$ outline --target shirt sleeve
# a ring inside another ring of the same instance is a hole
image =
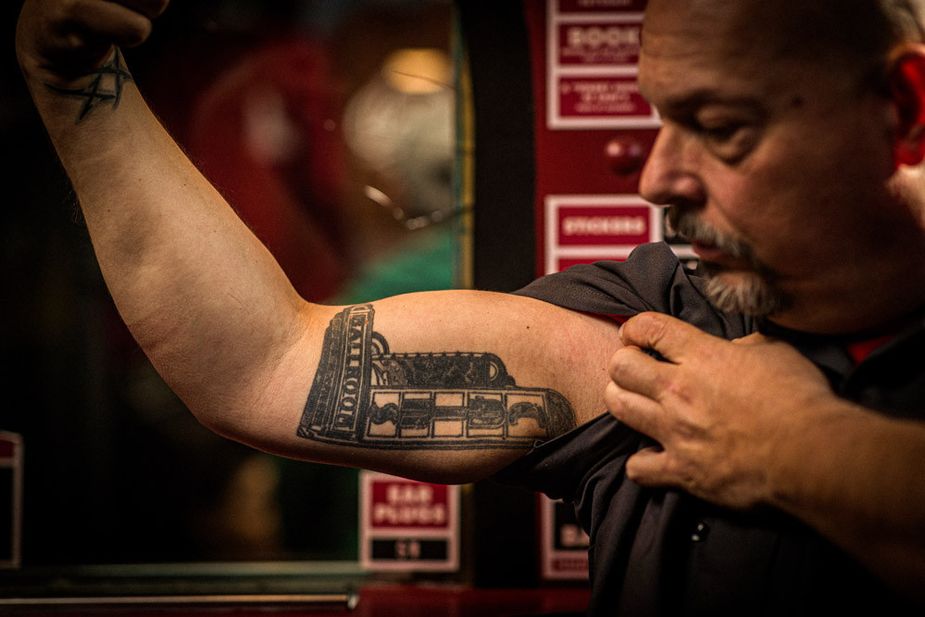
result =
[[[671,315],[692,324],[709,333],[729,339],[744,336],[754,330],[752,320],[740,315],[721,313],[710,304],[703,293],[704,278],[685,269],[666,243],[661,242],[639,246],[624,262],[602,261],[591,264],[575,266],[562,272],[543,277],[513,293],[545,301],[568,309],[620,319],[624,319],[644,311],[653,311]]]
[[[542,493],[553,499],[561,499],[574,503],[580,502],[584,486],[603,469],[611,468],[615,464],[621,469],[626,458],[645,445],[652,445],[652,441],[607,414],[603,414],[567,433],[547,442],[539,443],[527,454],[493,476],[498,482],[516,485]]]
[[[711,334],[729,339],[741,337],[751,332],[754,326],[751,320],[740,315],[722,313],[710,305],[703,293],[703,278],[684,269],[679,260],[664,242],[640,246],[634,250],[625,262],[603,261],[592,264],[575,266],[563,272],[542,277],[515,293],[544,301],[573,310],[623,320],[641,312],[652,311],[668,314],[690,323]],[[605,414],[549,442],[538,443],[528,454],[494,476],[502,482],[523,486],[557,498],[578,502],[591,478],[597,478],[605,465],[613,473],[622,469],[622,461],[640,448],[654,444],[651,440]]]

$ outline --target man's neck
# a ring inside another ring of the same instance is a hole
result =
[[[900,329],[907,324],[922,317],[925,312],[925,262],[919,262],[902,274],[872,280],[861,289],[829,299],[814,298],[796,302],[784,312],[770,317],[768,321],[777,326],[809,334],[834,335],[856,338],[871,338]],[[917,274],[916,269],[924,271]]]

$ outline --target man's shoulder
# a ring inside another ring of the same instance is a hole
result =
[[[561,272],[542,277],[514,293],[545,301],[572,310],[618,318],[627,318],[641,312],[652,311],[668,314],[688,322],[707,332],[728,338],[736,338],[752,332],[754,328],[752,320],[741,315],[724,313],[712,306],[703,294],[703,279],[695,272],[686,268],[670,246],[663,242],[640,245],[623,261],[602,261],[574,266]]]

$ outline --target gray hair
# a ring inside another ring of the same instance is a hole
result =
[[[914,42],[925,42],[925,27],[923,27],[923,16],[925,16],[925,0],[879,0],[883,12],[893,26],[897,41]]]

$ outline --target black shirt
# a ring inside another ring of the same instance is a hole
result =
[[[498,475],[500,481],[516,483],[575,504],[579,520],[591,539],[590,559],[592,588],[591,615],[791,615],[830,614],[844,610],[893,615],[914,612],[881,582],[831,543],[791,516],[769,509],[740,512],[714,506],[677,490],[643,488],[624,477],[624,462],[635,452],[653,442],[606,414],[560,437],[540,445]],[[670,314],[717,336],[734,339],[759,329],[790,343],[823,370],[838,395],[884,413],[900,417],[925,418],[925,364],[919,355],[925,341],[925,320],[918,321],[856,366],[840,338],[805,335],[715,310],[703,296],[701,279],[683,268],[666,244],[640,246],[626,262],[600,262],[542,278],[517,292],[581,312],[627,317],[645,310]]]

